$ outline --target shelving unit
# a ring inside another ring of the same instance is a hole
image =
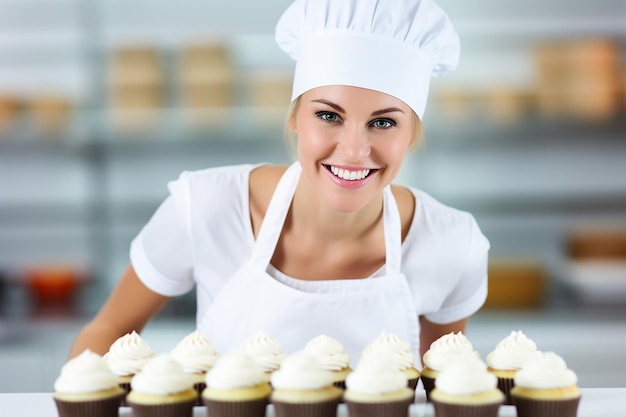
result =
[[[0,96],[25,83],[27,96],[37,91],[66,91],[78,102],[65,133],[47,136],[32,128],[27,115],[18,120],[14,131],[0,134],[0,270],[19,268],[22,264],[55,261],[86,263],[93,267],[95,280],[103,287],[110,287],[127,262],[129,242],[166,195],[166,184],[183,170],[243,162],[286,162],[291,160],[283,137],[282,116],[287,108],[268,108],[264,117],[242,100],[227,111],[233,115],[230,124],[207,130],[192,130],[182,122],[180,107],[165,107],[158,124],[140,135],[117,130],[108,121],[104,101],[104,70],[108,53],[123,42],[148,42],[158,46],[169,63],[185,40],[206,36],[226,36],[237,64],[239,81],[244,83],[246,74],[264,67],[287,69],[293,64],[275,47],[272,32],[275,21],[290,0],[259,2],[236,0],[218,5],[190,0],[174,3],[163,0],[0,0]],[[447,204],[472,211],[492,243],[492,254],[503,257],[513,253],[547,262],[557,276],[562,261],[561,242],[571,226],[583,222],[612,222],[626,225],[626,168],[621,161],[626,153],[626,109],[610,121],[594,123],[577,120],[546,120],[527,112],[511,124],[495,124],[478,102],[471,102],[470,118],[453,121],[443,107],[433,105],[427,112],[425,123],[426,139],[421,149],[409,157],[398,181],[424,189]],[[533,80],[533,65],[527,51],[541,41],[587,37],[605,37],[626,42],[626,4],[618,0],[570,4],[534,0],[523,3],[482,0],[465,4],[450,0],[439,1],[456,25],[463,42],[462,62],[456,73],[433,83],[432,98],[450,85],[483,94],[492,85],[528,86]],[[92,294],[98,304],[103,292],[100,288]]]

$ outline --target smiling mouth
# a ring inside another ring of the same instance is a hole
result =
[[[366,178],[372,174],[378,171],[378,169],[351,170],[344,169],[329,165],[324,164],[323,166],[330,172],[335,176],[341,179],[348,181],[355,181],[362,180]]]

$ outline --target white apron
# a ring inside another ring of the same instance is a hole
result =
[[[301,165],[296,162],[287,169],[277,186],[258,234],[251,257],[225,285],[208,309],[198,326],[199,331],[212,342],[219,352],[225,353],[236,347],[246,339],[262,331],[277,340],[287,355],[301,349],[311,338],[324,334],[334,338],[343,344],[351,359],[352,366],[356,366],[361,350],[384,331],[393,333],[407,341],[415,355],[419,358],[419,323],[412,296],[405,277],[401,272],[401,224],[398,209],[389,186],[384,189],[384,231],[386,251],[385,275],[363,279],[330,280],[318,282],[325,287],[323,292],[305,292],[281,283],[268,274],[267,270],[279,239],[301,172]]]

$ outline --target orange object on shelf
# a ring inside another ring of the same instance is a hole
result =
[[[35,303],[39,305],[62,304],[69,304],[73,303],[80,287],[84,282],[86,278],[84,273],[80,268],[72,266],[56,265],[45,265],[41,266],[35,266],[26,268],[24,276],[25,279],[24,283]]]
[[[537,308],[541,307],[545,304],[547,282],[544,268],[538,263],[523,261],[494,261],[489,263],[488,272],[489,277],[488,284],[488,296],[483,308],[508,308],[512,309],[529,308]]]
[[[567,241],[567,248],[568,256],[574,260],[584,260],[615,259],[626,260],[626,229],[589,228],[586,230],[579,230],[572,232]]]

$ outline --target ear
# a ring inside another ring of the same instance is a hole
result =
[[[288,121],[287,126],[288,130],[292,133],[297,134],[297,125],[296,118],[294,114],[292,114]]]

